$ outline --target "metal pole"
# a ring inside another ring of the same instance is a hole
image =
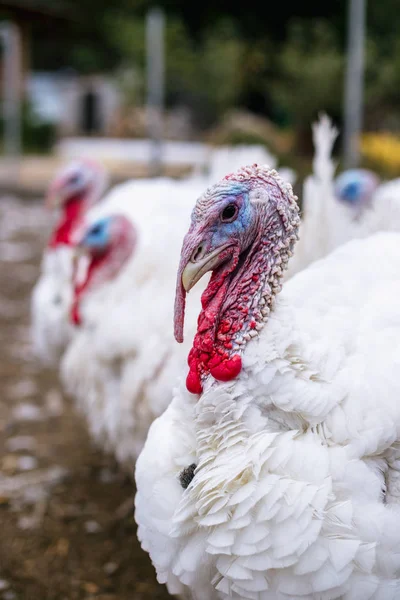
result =
[[[347,168],[355,166],[359,163],[359,137],[362,129],[363,107],[364,59],[365,31],[366,7],[366,0],[349,0],[347,62],[345,81],[344,112],[344,161]]]
[[[152,8],[147,14],[146,35],[147,59],[147,114],[149,135],[151,142],[150,171],[153,176],[161,174],[162,165],[162,147],[163,125],[162,117],[164,98],[164,13],[160,8]]]
[[[2,80],[3,94],[4,147],[4,151],[7,161],[7,176],[11,182],[16,183],[18,178],[19,164],[21,149],[21,43],[19,29],[14,23],[4,22],[0,24],[0,36],[3,46],[3,76]]]

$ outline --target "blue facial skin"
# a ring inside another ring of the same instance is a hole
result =
[[[243,188],[239,187],[237,194],[233,193],[228,196],[226,194],[217,202],[218,210],[218,216],[215,222],[211,225],[209,230],[211,234],[211,248],[217,248],[230,241],[236,239],[242,239],[251,226],[253,218],[253,211],[247,194],[243,192]],[[232,204],[239,208],[236,218],[232,221],[224,222],[222,218],[222,214],[225,208]]]
[[[366,177],[365,173],[355,170],[349,170],[338,176],[335,183],[335,193],[338,199],[351,205],[356,205],[361,202],[367,193],[369,180]]]
[[[80,244],[81,246],[86,248],[90,250],[101,250],[107,248],[110,241],[111,233],[111,227],[112,217],[106,217],[95,222],[86,233]]]
[[[350,203],[355,203],[359,199],[360,193],[360,184],[357,182],[352,182],[348,184],[347,184],[342,191],[341,195],[341,199],[346,200]]]

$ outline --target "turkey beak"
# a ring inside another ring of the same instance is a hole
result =
[[[56,188],[52,188],[54,189],[50,189],[45,199],[45,206],[47,210],[53,210],[59,206],[63,203],[63,197],[60,190]]]
[[[201,243],[193,252],[190,260],[182,271],[181,279],[183,287],[186,292],[189,292],[203,276],[206,273],[214,269],[220,263],[220,254],[229,245],[226,244],[205,255],[204,254]]]
[[[79,258],[88,254],[86,247],[82,244],[78,244],[74,246],[74,255],[77,257],[75,258]]]
[[[220,254],[229,244],[220,247],[210,252],[206,253],[207,246],[204,241],[199,242],[202,236],[190,231],[185,237],[182,248],[180,262],[177,277],[177,283],[175,299],[174,320],[174,332],[175,338],[180,344],[183,340],[184,317],[185,313],[186,294],[201,278],[204,274],[217,266],[221,261]]]

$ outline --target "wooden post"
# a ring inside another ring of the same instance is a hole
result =
[[[31,69],[31,25],[28,21],[24,20],[19,22],[20,35],[21,43],[21,83],[22,97],[24,97],[25,88],[25,84],[27,76]]]
[[[152,176],[160,175],[162,168],[162,148],[163,126],[164,81],[164,12],[159,8],[152,8],[147,14],[146,33],[147,69],[147,113],[149,137],[151,141],[150,172]]]
[[[359,139],[362,128],[363,106],[364,57],[365,34],[366,0],[349,0],[347,64],[345,81],[344,100],[344,137],[343,142],[344,148],[344,163],[347,168],[353,167],[358,165],[360,152],[359,147]]]

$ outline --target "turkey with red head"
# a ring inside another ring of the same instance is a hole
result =
[[[40,276],[33,291],[31,304],[33,341],[35,352],[44,363],[56,365],[73,333],[68,318],[72,291],[71,284],[73,257],[74,232],[81,224],[87,211],[100,200],[107,185],[107,178],[102,166],[90,160],[78,160],[63,168],[55,177],[49,188],[46,200],[47,207],[59,213],[58,219],[50,238],[43,257]]]

